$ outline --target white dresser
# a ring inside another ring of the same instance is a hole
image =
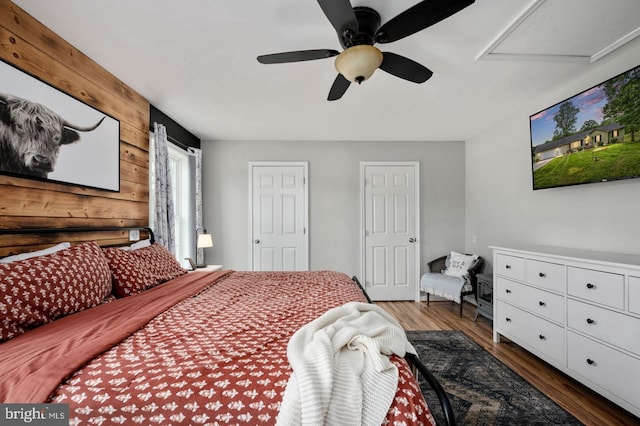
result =
[[[634,414],[640,417],[640,256],[605,253],[551,247],[507,248],[491,246],[493,250],[494,286],[494,311],[493,338],[496,343],[504,336]]]

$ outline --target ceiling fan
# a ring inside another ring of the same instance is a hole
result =
[[[330,49],[321,49],[285,52],[258,56],[257,60],[264,64],[287,63],[327,58],[336,56],[335,66],[339,73],[333,83],[328,96],[329,101],[340,99],[344,94],[352,82],[361,83],[370,77],[377,67],[397,77],[417,83],[423,83],[433,75],[432,71],[415,61],[391,52],[382,52],[372,45],[379,43],[391,43],[420,31],[445,19],[474,3],[475,0],[424,0],[409,8],[381,26],[381,19],[379,13],[370,7],[352,7],[350,0],[317,0],[320,6],[337,33],[340,43],[344,50],[340,52]]]

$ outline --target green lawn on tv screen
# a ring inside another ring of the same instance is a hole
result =
[[[538,189],[559,186],[618,179],[636,176],[640,176],[640,142],[623,142],[565,155],[552,160],[535,171],[533,175],[534,183],[534,189]]]

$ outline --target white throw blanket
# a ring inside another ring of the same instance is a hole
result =
[[[389,360],[388,356],[394,354],[403,357],[406,352],[415,353],[414,349],[407,340],[405,332],[395,319],[377,305],[355,302],[351,302],[331,310],[299,329],[291,338],[288,345],[288,358],[293,370],[285,391],[277,420],[277,425],[382,425],[397,390],[398,370]]]

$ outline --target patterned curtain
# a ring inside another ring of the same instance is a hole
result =
[[[165,247],[175,255],[175,213],[172,194],[172,186],[169,168],[168,141],[165,125],[154,123],[155,143],[154,157],[155,161],[155,215],[152,225],[157,242]]]
[[[200,230],[204,228],[203,223],[202,196],[202,153],[200,149],[192,148],[188,148],[188,153],[194,157],[195,161],[195,206],[196,230]],[[200,265],[204,264],[204,249],[198,247],[196,254],[196,263]]]

